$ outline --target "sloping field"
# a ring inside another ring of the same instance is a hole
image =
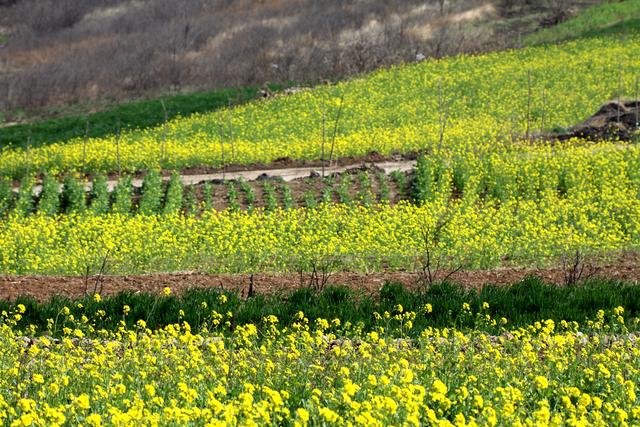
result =
[[[63,216],[29,215],[29,206],[4,220],[0,229],[0,271],[7,273],[86,274],[107,265],[111,274],[195,270],[219,273],[251,273],[257,271],[416,270],[433,261],[449,268],[491,268],[503,265],[547,265],[575,252],[602,255],[637,249],[640,242],[640,159],[637,145],[615,141],[595,143],[575,140],[560,144],[526,139],[542,129],[566,127],[589,116],[604,101],[633,93],[640,65],[635,59],[640,52],[640,37],[631,34],[626,38],[604,37],[479,56],[463,56],[381,71],[349,82],[210,113],[171,121],[167,126],[123,133],[120,137],[68,141],[29,150],[9,149],[0,154],[0,171],[11,177],[34,171],[54,173],[84,169],[91,172],[131,171],[160,167],[176,169],[205,165],[268,163],[278,158],[313,159],[381,153],[422,151],[428,155],[419,160],[413,183],[415,204],[364,206],[322,204],[317,208],[208,212],[198,216],[177,214],[160,216],[162,200],[157,194],[150,209],[139,209],[144,215],[90,215],[82,210]],[[30,194],[14,203],[32,203]],[[323,156],[322,120],[326,132]]]
[[[605,101],[621,96],[634,97],[636,80],[640,67],[636,59],[640,53],[639,36],[630,34],[623,40],[617,37],[602,37],[575,41],[555,46],[538,47],[479,56],[462,56],[381,71],[344,83],[206,114],[196,114],[183,119],[172,120],[167,126],[123,133],[120,137],[65,141],[45,147],[10,149],[0,153],[0,174],[17,178],[27,172],[100,171],[104,172],[144,170],[150,168],[180,169],[205,165],[268,163],[279,158],[308,159],[363,155],[373,151],[383,154],[421,150],[442,154],[479,155],[500,151],[521,149],[520,144],[511,143],[512,139],[538,130],[569,126],[589,116]],[[322,140],[323,116],[325,121],[324,156]],[[439,133],[446,122],[442,144]]]

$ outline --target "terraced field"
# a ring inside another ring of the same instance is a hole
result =
[[[11,425],[441,425],[639,425],[640,401],[637,396],[639,348],[640,154],[638,120],[630,121],[640,88],[640,33],[619,12],[634,1],[596,8],[538,37],[549,44],[482,55],[459,56],[394,67],[337,84],[302,90],[215,111],[174,118],[157,126],[93,138],[69,139],[41,146],[6,147],[0,154],[0,295],[0,377],[0,423]],[[610,122],[602,124],[604,133],[626,138],[565,137],[607,102]],[[311,176],[290,180],[268,175],[275,167],[311,166]],[[390,159],[413,167],[397,172],[378,167]],[[228,176],[240,170],[260,170],[255,180]],[[606,22],[587,19],[599,10],[611,12]],[[216,172],[216,180],[194,177]],[[335,164],[351,165],[333,174]]]
[[[486,268],[509,264],[549,264],[574,251],[603,255],[637,249],[640,177],[637,145],[619,141],[589,142],[574,139],[563,143],[532,138],[539,132],[579,122],[609,99],[631,95],[638,71],[633,33],[624,42],[616,37],[595,37],[562,44],[479,56],[464,56],[383,71],[334,86],[240,106],[233,109],[175,119],[164,126],[102,139],[74,140],[32,149],[9,149],[0,154],[0,170],[10,177],[36,173],[136,171],[151,168],[212,167],[272,161],[279,158],[332,161],[343,156],[420,152],[424,155],[404,197],[417,204],[380,205],[389,195],[375,195],[366,189],[372,178],[362,177],[359,191],[343,180],[335,189],[306,194],[296,200],[285,185],[278,196],[271,185],[262,185],[262,203],[257,201],[255,184],[226,183],[226,204],[214,203],[206,192],[188,188],[186,205],[181,201],[179,185],[165,191],[151,172],[140,197],[136,197],[125,179],[112,196],[94,193],[85,212],[85,195],[73,202],[74,179],[69,177],[61,202],[38,202],[48,214],[76,213],[59,217],[27,216],[34,209],[27,176],[22,198],[4,192],[5,210],[13,213],[3,222],[0,270],[9,273],[78,273],[95,270],[107,258],[114,272],[154,272],[193,269],[218,272],[305,271],[313,265],[330,265],[332,270],[412,269],[426,251],[434,251],[446,267]],[[202,214],[198,199],[209,205],[229,210]],[[319,203],[324,200],[346,202],[343,207]],[[238,213],[241,197],[251,212]],[[139,234],[158,236],[143,245]],[[363,207],[350,207],[352,199],[361,199]],[[183,210],[196,216],[166,215]],[[144,213],[147,217],[128,217],[130,211]],[[425,231],[438,229],[438,236],[425,236]]]
[[[85,144],[82,138],[36,148],[25,147],[6,150],[0,154],[0,175],[15,178],[25,173],[79,171],[93,172],[136,171],[152,168],[177,169],[199,166],[218,168],[222,165],[268,163],[280,158],[326,160],[346,156],[362,156],[374,151],[383,154],[423,150],[437,156],[462,156],[470,161],[477,157],[503,152],[516,154],[529,149],[520,142],[520,137],[545,129],[563,128],[577,123],[595,112],[602,103],[620,96],[633,97],[640,68],[636,59],[640,53],[637,35],[630,34],[623,40],[615,36],[582,39],[559,45],[536,47],[479,56],[462,56],[384,70],[350,81],[261,102],[255,102],[207,114],[197,114],[172,120],[167,125],[89,140]],[[323,116],[325,121],[324,157],[322,153]]]

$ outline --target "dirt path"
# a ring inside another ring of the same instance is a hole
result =
[[[308,177],[314,174],[320,173],[319,167],[293,167],[295,168],[273,169],[263,169],[242,171],[228,172],[224,173],[220,172],[205,174],[181,175],[181,180],[184,185],[195,185],[207,181],[224,180],[237,180],[242,178],[247,181],[253,181],[259,178],[279,178],[286,182]],[[375,163],[363,163],[367,166],[383,170],[387,174],[396,170],[404,172],[411,170],[415,167],[416,162],[412,160],[404,160],[402,161],[391,161]],[[334,166],[325,168],[325,175],[330,175],[334,173],[340,173],[363,166],[361,165],[338,166]],[[144,179],[134,179],[132,182],[134,187],[141,187]],[[112,180],[107,183],[111,191],[117,184],[117,180]],[[163,179],[166,181],[170,178],[164,175]]]
[[[122,291],[159,293],[166,286],[178,293],[190,288],[217,288],[236,291],[246,297],[250,280],[250,275],[210,274],[187,272],[183,273],[113,276],[105,276],[98,280],[94,277],[90,277],[86,286],[83,277],[73,276],[0,276],[0,299],[13,300],[21,295],[28,295],[42,301],[57,295],[76,297],[95,292],[96,282],[102,295],[112,295]],[[526,269],[504,268],[491,270],[459,272],[452,276],[452,280],[468,288],[479,288],[488,284],[505,285],[514,283],[529,275],[537,275],[549,283],[564,284],[564,271],[560,269]],[[346,285],[352,288],[369,292],[376,292],[386,282],[397,282],[409,287],[415,287],[419,276],[415,273],[405,272],[393,272],[365,274],[344,272],[331,275],[328,283],[334,285]],[[258,293],[269,293],[292,290],[308,284],[309,276],[303,276],[303,283],[299,274],[271,274],[254,274],[254,290]],[[596,276],[608,279],[640,283],[640,254],[627,255],[616,263],[601,267]]]
[[[203,173],[185,173],[181,176],[181,180],[184,185],[195,185],[209,181],[234,180],[243,179],[246,181],[253,181],[259,179],[278,178],[286,182],[289,182],[297,179],[306,178],[315,174],[320,174],[322,169],[318,166],[305,166],[301,167],[292,167],[276,169],[268,168],[261,169],[239,170],[225,172]],[[399,160],[395,161],[367,162],[363,161],[359,163],[354,163],[343,165],[337,165],[325,168],[324,172],[326,176],[365,166],[382,170],[387,174],[393,171],[398,171],[405,172],[415,168],[416,160]],[[107,184],[109,191],[113,191],[117,185],[118,179],[110,179]],[[139,177],[132,180],[133,187],[138,188],[142,187],[143,182],[143,178]],[[38,195],[42,191],[42,186],[38,184],[33,189],[34,195]],[[93,183],[89,182],[85,186],[85,191],[90,191]],[[171,176],[164,174],[162,179],[167,182]],[[14,193],[19,190],[19,186],[13,186]],[[62,191],[62,184],[60,188]]]

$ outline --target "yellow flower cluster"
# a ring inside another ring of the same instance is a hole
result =
[[[370,207],[339,205],[322,205],[316,209],[298,209],[254,212],[210,211],[199,217],[172,216],[68,215],[55,218],[40,216],[10,218],[0,223],[0,273],[82,274],[98,270],[105,260],[111,273],[125,273],[194,270],[214,272],[309,271],[313,268],[344,269],[366,271],[384,268],[415,269],[426,250],[440,258],[442,265],[487,268],[500,265],[506,258],[517,264],[535,260],[540,264],[553,261],[554,257],[577,250],[602,254],[637,248],[640,241],[640,200],[632,187],[611,185],[599,191],[582,191],[560,197],[556,191],[543,191],[536,200],[516,198],[482,201],[461,199],[449,202],[439,199],[418,206],[406,203]],[[436,228],[442,218],[447,219],[436,238],[426,245],[422,231]]]
[[[31,149],[19,148],[4,150],[0,153],[0,175],[18,177],[27,170],[57,172],[79,170],[83,164],[88,171],[141,170],[152,168],[180,169],[191,166],[206,165],[268,163],[279,158],[320,159],[322,150],[322,116],[326,118],[330,132],[328,140],[335,143],[334,157],[361,155],[374,151],[385,154],[426,149],[433,153],[479,154],[512,149],[514,135],[572,125],[592,114],[603,103],[621,91],[623,96],[633,96],[636,76],[640,73],[640,38],[635,34],[623,38],[605,37],[574,41],[564,44],[493,53],[479,56],[461,56],[379,71],[341,84],[220,111],[174,119],[167,126],[124,132],[117,145],[114,136],[89,140],[85,152],[82,138]],[[442,147],[439,138],[441,112],[448,119]]]
[[[279,327],[275,315],[264,319],[262,324],[241,325],[228,332],[192,331],[188,323],[170,325],[154,332],[139,323],[133,331],[122,326],[116,331],[87,331],[87,338],[77,339],[71,327],[59,342],[46,336],[27,338],[17,331],[8,314],[0,320],[0,424],[9,426],[114,425],[193,425],[222,426],[291,425],[384,426],[388,425],[481,426],[511,425],[516,426],[624,426],[640,424],[640,402],[637,396],[637,385],[640,380],[640,344],[625,328],[621,307],[608,319],[604,311],[586,325],[546,320],[491,336],[477,330],[426,329],[411,339],[389,333],[382,325],[367,333],[356,327],[320,318],[311,323],[301,311],[292,327]],[[401,306],[396,308],[401,321],[430,313],[404,313]]]

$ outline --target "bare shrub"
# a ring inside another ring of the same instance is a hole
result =
[[[562,268],[564,276],[564,282],[565,286],[575,286],[587,280],[595,275],[599,270],[583,252],[577,249],[574,253],[564,253],[562,257]]]
[[[441,241],[445,229],[451,220],[452,216],[452,211],[448,205],[444,212],[439,215],[436,219],[435,224],[430,225],[426,222],[420,225],[420,245],[417,259],[419,266],[418,277],[418,282],[425,287],[430,287],[438,281],[446,281],[464,268],[465,263],[461,261],[457,261],[446,258],[441,249]],[[449,267],[448,271],[444,271],[444,267]]]

